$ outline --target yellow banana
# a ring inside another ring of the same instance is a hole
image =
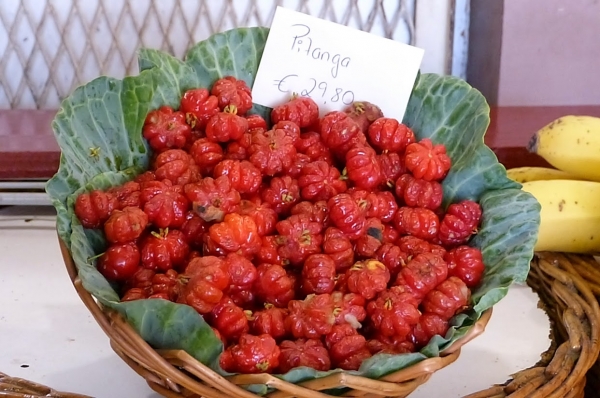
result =
[[[512,168],[507,170],[507,174],[509,178],[517,182],[522,183],[541,180],[575,180],[580,179],[576,175],[560,170],[543,167],[519,167],[517,168]]]
[[[577,116],[569,115],[557,119],[535,133],[528,145],[528,150],[539,155],[557,169],[574,174],[581,178],[589,180],[600,181],[600,118],[589,116]]]
[[[522,189],[532,194],[541,205],[541,219],[538,242],[535,247],[535,251],[550,251],[580,253],[591,253],[600,252],[600,182],[569,180],[549,180],[545,181],[535,181],[523,183]]]

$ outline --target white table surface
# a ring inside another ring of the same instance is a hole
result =
[[[53,209],[32,207],[7,207],[0,210],[0,371],[16,377],[22,377],[62,391],[75,392],[101,398],[158,398],[141,377],[128,367],[111,349],[107,338],[80,300],[71,284],[62,261],[56,236]],[[537,308],[538,297],[526,286],[513,286],[505,299],[496,306],[486,332],[463,348],[461,355],[454,364],[435,373],[427,383],[412,394],[410,398],[459,397],[505,381],[513,373],[535,364],[549,345],[549,322],[546,315]]]

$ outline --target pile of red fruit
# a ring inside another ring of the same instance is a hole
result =
[[[268,122],[258,115],[247,115],[252,106],[251,91],[244,82],[228,76],[217,81],[212,88],[186,91],[177,110],[164,106],[149,113],[142,131],[154,153],[150,170],[119,187],[79,195],[74,209],[84,228],[103,228],[109,246],[98,259],[97,268],[109,280],[120,283],[122,300],[161,299],[187,304],[203,316],[226,346],[220,362],[225,371],[247,373],[284,373],[299,365],[325,371],[333,368],[358,369],[363,360],[377,353],[408,353],[424,347],[434,335],[446,335],[449,319],[469,306],[470,290],[480,282],[484,268],[480,250],[465,245],[480,225],[481,207],[473,201],[456,202],[443,211],[441,182],[452,165],[444,147],[425,139],[417,141],[412,130],[395,119],[385,118],[378,107],[366,102],[353,103],[347,110],[330,112],[320,118],[317,104],[308,97],[296,97],[274,109]]]

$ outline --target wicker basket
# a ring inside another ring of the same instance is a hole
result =
[[[0,397],[11,398],[36,398],[40,397],[61,398],[91,398],[91,397],[83,395],[56,391],[49,387],[20,378],[11,377],[1,372],[0,373]]]
[[[292,398],[332,397],[319,391],[343,386],[349,389],[344,396],[377,397],[406,397],[438,370],[447,366],[457,359],[463,345],[483,332],[491,315],[491,310],[486,312],[468,335],[454,344],[439,357],[426,360],[411,367],[375,380],[340,373],[325,378],[294,385],[267,374],[253,375],[241,375],[223,378],[181,350],[155,350],[142,340],[118,313],[102,308],[83,287],[67,248],[59,239],[63,256],[69,275],[80,297],[110,339],[113,350],[131,367],[146,380],[152,389],[168,398],[198,397],[215,398],[227,396],[253,398],[257,396],[238,386],[253,384],[266,384],[277,390],[267,397]],[[596,363],[600,350],[600,307],[595,295],[600,295],[600,265],[593,257],[555,253],[535,253],[527,283],[540,295],[540,305],[550,317],[552,327],[551,334],[552,344],[535,366],[516,373],[508,382],[469,395],[464,398],[499,398],[503,397],[556,398],[583,398],[588,373],[587,397],[600,396],[600,364]]]
[[[102,307],[83,287],[70,254],[63,242],[59,239],[62,254],[70,277],[81,299],[110,339],[111,347],[127,364],[145,379],[153,390],[169,398],[198,397],[211,398],[234,397],[256,398],[256,395],[240,387],[252,384],[265,384],[276,390],[266,396],[270,398],[321,398],[333,396],[319,391],[345,386],[348,390],[343,396],[366,397],[406,397],[419,386],[427,381],[434,372],[451,364],[459,357],[462,346],[483,332],[491,316],[491,309],[485,312],[469,333],[442,352],[440,357],[427,359],[407,368],[375,380],[343,373],[337,373],[324,378],[309,381],[295,385],[268,374],[240,375],[224,378],[207,367],[182,350],[155,350],[140,337],[119,313]]]
[[[586,386],[586,371],[591,384],[585,397],[594,397],[599,395],[598,376],[600,372],[598,365],[594,366],[600,350],[599,336],[600,332],[600,309],[595,294],[600,294],[600,274],[599,265],[593,257],[585,256],[566,255],[557,253],[538,253],[532,262],[528,283],[539,295],[541,305],[550,317],[552,326],[551,337],[553,343],[549,350],[543,354],[540,363],[533,367],[516,373],[508,383],[472,394],[464,398],[499,398],[503,397],[554,398],[583,398]]]

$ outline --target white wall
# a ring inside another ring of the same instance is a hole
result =
[[[600,105],[600,0],[504,0],[503,36],[498,101],[500,106]]]

